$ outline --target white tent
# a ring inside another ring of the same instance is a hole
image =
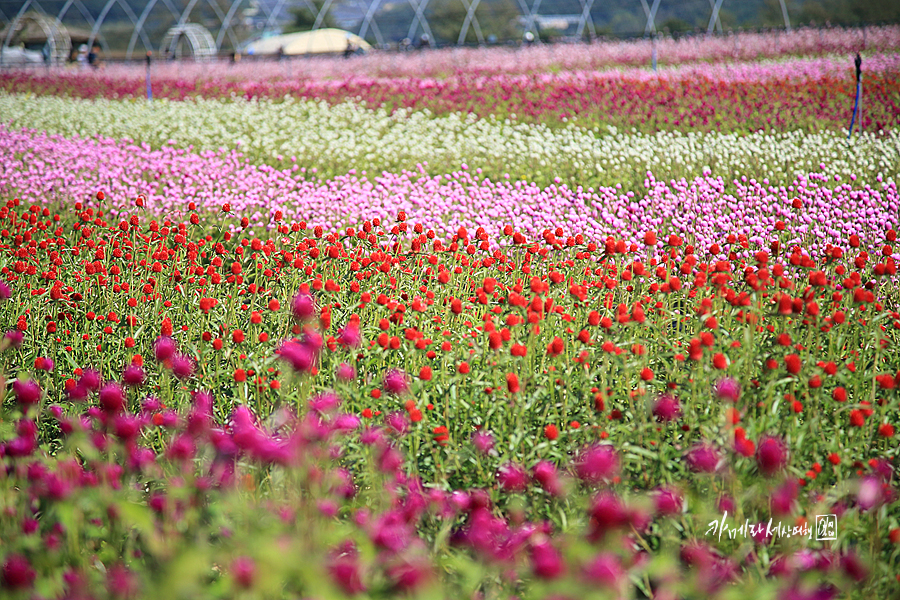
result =
[[[245,49],[245,53],[257,55],[277,54],[280,48],[285,55],[319,54],[330,53],[343,53],[347,48],[349,42],[356,49],[366,51],[371,50],[371,46],[362,38],[350,32],[333,28],[326,28],[313,31],[301,32],[265,38],[251,43]]]

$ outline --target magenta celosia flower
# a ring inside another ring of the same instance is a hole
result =
[[[697,443],[685,454],[685,459],[690,470],[699,473],[713,473],[718,469],[721,458],[719,451],[714,447],[705,443]]]
[[[35,382],[31,380],[23,381],[15,380],[12,386],[17,402],[24,407],[34,405],[39,403],[41,399],[42,393],[40,386]]]
[[[715,391],[716,395],[721,399],[727,400],[734,403],[739,400],[741,393],[741,386],[734,378],[723,378],[716,384]]]
[[[788,452],[786,444],[780,438],[772,436],[765,436],[760,439],[757,447],[756,456],[757,464],[760,472],[765,476],[770,477],[785,467],[788,460]]]
[[[177,346],[175,340],[167,336],[163,336],[158,338],[154,344],[154,355],[157,361],[162,362],[171,359],[174,355],[177,349]]]
[[[611,480],[619,474],[620,463],[617,451],[613,446],[606,444],[595,444],[583,449],[575,460],[574,465],[577,477],[588,484],[595,485],[603,481]]]
[[[518,492],[523,491],[527,488],[528,480],[528,475],[524,468],[519,465],[512,463],[507,463],[500,467],[497,473],[498,483],[503,490],[509,492]]]
[[[482,454],[487,455],[494,447],[495,442],[493,436],[490,432],[479,430],[472,434],[472,442],[476,449]]]
[[[109,382],[102,387],[99,393],[99,405],[108,413],[114,414],[124,411],[126,404],[126,397],[124,389],[117,383],[113,382]]]
[[[175,355],[171,360],[171,366],[173,375],[179,379],[186,379],[192,376],[194,369],[193,359],[185,355]]]
[[[681,407],[678,399],[671,395],[667,394],[659,397],[654,404],[652,411],[653,416],[659,421],[668,422],[678,419],[681,414]]]
[[[301,291],[292,298],[291,307],[292,316],[297,320],[303,322],[314,318],[316,312],[315,301],[313,297],[308,293]]]
[[[13,590],[22,590],[30,588],[33,584],[35,579],[35,572],[27,558],[18,553],[12,553],[7,556],[2,568],[0,575],[2,579],[3,587]]]
[[[391,369],[384,375],[383,384],[383,388],[386,392],[398,395],[405,393],[409,390],[409,385],[405,373],[398,369]]]
[[[123,384],[129,387],[138,387],[142,385],[145,379],[145,374],[141,366],[133,364],[130,364],[123,370],[122,379]]]

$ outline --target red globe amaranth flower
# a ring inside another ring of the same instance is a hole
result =
[[[559,431],[556,425],[553,424],[549,424],[544,427],[544,437],[549,440],[556,440],[559,435]]]
[[[788,460],[788,452],[787,447],[782,439],[772,436],[765,436],[759,440],[757,447],[756,458],[758,467],[760,472],[766,477],[770,477],[785,467]]]
[[[507,373],[506,378],[508,391],[512,394],[518,393],[520,390],[520,385],[518,377],[515,373]]]
[[[799,356],[795,354],[789,354],[784,359],[786,368],[789,373],[795,375],[799,373],[801,369],[801,360]]]

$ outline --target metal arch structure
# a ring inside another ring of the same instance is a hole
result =
[[[167,52],[173,56],[182,35],[186,38],[191,48],[193,57],[200,60],[208,60],[216,56],[215,42],[210,32],[203,26],[193,23],[186,23],[173,26],[167,32],[160,47],[160,54]]]
[[[120,5],[125,13],[131,21],[134,27],[137,28],[137,17],[131,9],[129,5],[123,0],[108,0],[107,4],[105,5],[94,24],[87,44],[89,48],[93,47],[94,42],[98,36],[100,28],[109,12],[116,3]],[[150,51],[152,48],[152,44],[144,31],[140,29],[141,38],[146,50]]]
[[[14,16],[0,12],[0,21],[8,24],[7,34],[2,41],[4,46],[9,44],[29,10],[45,16],[39,26],[46,32],[53,61],[66,60],[71,47],[71,37],[68,48],[56,32],[65,31],[64,20],[67,15],[80,14],[91,30],[88,45],[98,42],[108,54],[109,46],[101,30],[110,12],[118,5],[133,26],[125,57],[131,60],[139,39],[146,50],[152,50],[155,45],[144,28],[154,8],[168,12],[178,27],[186,27],[193,10],[201,4],[208,4],[220,25],[211,46],[217,55],[226,39],[236,48],[240,46],[235,24],[241,8],[252,4],[251,0],[228,0],[228,8],[214,0],[189,0],[183,10],[176,0],[148,0],[137,5],[143,6],[139,16],[132,10],[133,0],[107,0],[99,14],[94,14],[86,8],[84,0],[66,0],[54,18],[41,4],[41,0],[25,0]],[[325,18],[334,7],[336,0],[325,0],[318,10],[314,0],[270,0],[260,2],[256,5],[264,17],[266,28],[276,25],[284,9],[292,3],[305,6],[315,15],[314,30],[323,28]],[[373,36],[379,46],[384,46],[385,40],[378,26],[377,19],[387,0],[352,0],[364,15],[357,30],[360,37]],[[478,19],[477,12],[483,0],[443,0],[463,3],[465,14],[456,43],[462,46],[472,29],[479,44],[485,43],[485,36]],[[431,0],[406,0],[414,12],[409,23],[407,37],[412,38],[421,30],[434,40],[427,13]],[[538,22],[542,0],[516,0],[523,25],[523,36],[530,32],[535,35],[535,41],[540,42]],[[593,39],[597,35],[592,12],[598,0],[579,0],[581,11],[577,18],[576,35],[580,39],[586,35]],[[646,20],[644,35],[648,36],[657,33],[656,18],[664,0],[639,0]],[[711,9],[706,33],[723,32],[720,14],[726,0],[708,0]],[[203,55],[208,54],[208,40],[199,33],[189,33],[186,28],[180,35],[187,35],[193,48]],[[785,30],[792,31],[786,0],[779,0]]]
[[[32,22],[36,24],[46,36],[46,43],[49,47],[47,56],[51,64],[62,64],[69,58],[71,50],[71,39],[67,31],[58,18],[47,15],[36,1],[25,3],[9,26],[2,46],[7,48],[11,39],[22,29]],[[39,10],[27,11],[28,7],[33,4]]]
[[[131,58],[140,31],[143,31],[143,26],[151,11],[156,5],[159,0],[150,0],[141,14],[135,27],[129,42],[126,52],[126,60]],[[180,14],[172,4],[170,0],[163,0],[164,5],[168,8],[170,12],[176,19],[180,18]]]
[[[424,12],[430,0],[408,0],[410,5],[414,11],[414,17],[411,22],[407,37],[413,39],[418,26],[421,25],[424,33],[428,35],[430,40],[434,40],[434,36],[431,29]],[[463,0],[467,9],[469,0]],[[480,36],[480,28],[479,31],[479,38]]]
[[[375,20],[375,15],[381,4],[381,0],[371,0],[368,7],[365,6],[364,0],[357,0],[357,4],[359,4],[360,8],[364,9],[365,15],[358,34],[364,40],[370,26],[379,46],[383,47],[385,43],[380,31]],[[316,22],[320,24],[319,18]]]
[[[73,6],[78,9],[79,12],[91,28],[93,28],[95,24],[95,20],[88,10],[80,0],[67,0],[57,16],[61,23],[69,11]],[[108,43],[102,33],[97,37],[103,50],[108,53],[110,51]]]
[[[479,44],[484,44],[484,39],[475,12],[480,4],[481,0],[472,0],[470,4],[468,0],[463,0],[467,11],[457,42],[458,46],[463,44],[467,35],[469,26],[473,25]]]

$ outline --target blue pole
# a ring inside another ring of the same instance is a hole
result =
[[[860,96],[861,94],[861,57],[859,53],[857,53],[855,59],[856,79],[857,83],[855,101],[848,134],[848,143],[852,134],[853,128],[858,110]]]
[[[148,101],[152,100],[151,75],[151,60],[152,52],[148,51],[146,55],[146,95]]]

